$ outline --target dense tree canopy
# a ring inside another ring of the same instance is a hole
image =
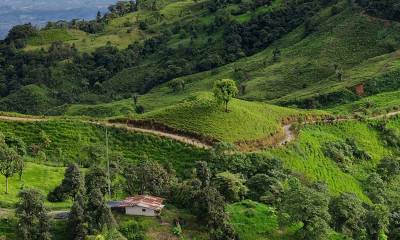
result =
[[[20,199],[16,207],[16,215],[18,219],[17,231],[18,239],[25,240],[51,240],[50,230],[50,226],[49,219],[47,215],[47,211],[44,205],[44,197],[38,191],[34,190],[23,190],[18,195]]]

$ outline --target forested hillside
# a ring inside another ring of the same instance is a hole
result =
[[[14,27],[0,44],[0,112],[0,187],[4,185],[6,193],[0,192],[0,234],[9,239],[75,239],[101,239],[142,240],[146,239],[239,240],[400,239],[400,213],[400,99],[400,4],[394,0],[139,0],[117,2],[94,19],[50,22],[40,29],[28,23]],[[165,198],[165,207],[159,217],[128,216],[112,209],[106,204],[142,193]]]

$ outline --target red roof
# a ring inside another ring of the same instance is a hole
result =
[[[164,200],[165,199],[161,198],[152,196],[144,195],[138,195],[140,196],[130,197],[121,202],[120,207],[134,207],[136,206],[150,209],[155,210],[160,210],[165,206],[162,204]]]

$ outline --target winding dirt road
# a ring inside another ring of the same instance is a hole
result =
[[[113,123],[102,121],[82,121],[83,122],[101,126],[122,129],[124,129],[128,131],[149,134],[170,139],[199,148],[206,149],[211,149],[213,146],[198,139],[180,135],[179,134],[166,132],[153,129],[135,127],[131,125],[120,123]],[[282,139],[278,142],[277,146],[283,146],[288,144],[296,139],[296,133],[292,129],[293,123],[289,123],[282,127],[283,131],[283,135]],[[38,122],[49,121],[57,118],[33,117],[20,117],[8,116],[0,115],[0,121],[28,122]],[[367,118],[372,120],[377,119],[381,119],[398,115],[400,115],[400,111],[396,111],[385,114],[383,114]],[[355,118],[339,118],[341,119],[329,120],[325,120],[321,122],[331,122],[335,122],[355,120]],[[305,122],[302,124],[313,124],[317,123],[322,121],[309,121],[311,122]]]
[[[278,146],[283,146],[295,140],[296,138],[296,134],[292,129],[293,123],[283,125],[284,137],[279,143]],[[387,118],[395,116],[400,115],[400,111],[393,111],[395,112],[391,112],[367,118],[367,119],[372,120]],[[355,118],[341,118],[333,120],[327,121],[329,120],[321,121],[327,123],[329,122],[333,123],[345,121],[356,120]],[[320,122],[320,121],[312,121],[310,122],[306,122],[302,124],[314,124]]]
[[[131,132],[137,132],[154,135],[170,139],[194,146],[195,147],[205,149],[211,149],[212,147],[211,145],[204,143],[197,139],[187,137],[176,134],[164,132],[152,129],[140,128],[125,124],[119,123],[111,123],[103,121],[81,121],[83,122],[101,126],[109,127],[113,128],[124,129]],[[18,117],[8,116],[0,116],[0,121],[26,122],[40,122],[49,121],[53,118]]]
[[[125,124],[119,123],[97,122],[90,122],[93,124],[104,126],[121,129],[124,129],[128,131],[145,133],[154,135],[167,138],[191,145],[198,148],[209,149],[213,148],[212,147],[212,146],[202,142],[200,140],[183,136],[176,134],[164,132],[152,129],[141,128],[135,127]]]

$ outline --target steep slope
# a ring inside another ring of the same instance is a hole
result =
[[[276,42],[270,47],[261,52],[216,69],[178,78],[172,81],[183,81],[187,84],[183,92],[174,93],[169,89],[167,84],[158,86],[140,98],[141,105],[145,107],[146,111],[150,111],[177,103],[194,92],[201,91],[209,91],[215,81],[224,78],[232,78],[245,87],[245,92],[239,97],[248,100],[266,101],[287,105],[296,105],[307,108],[322,107],[353,101],[361,98],[355,92],[354,88],[357,84],[364,83],[366,94],[371,95],[384,91],[393,91],[400,87],[395,84],[400,67],[398,53],[393,51],[399,47],[400,29],[400,24],[396,22],[386,21],[367,16],[360,10],[356,9],[349,11],[341,2],[338,6],[343,11],[334,15],[331,8],[324,9],[314,20],[317,25],[310,34],[306,34],[303,25]],[[66,114],[74,115],[97,107],[81,106],[67,107]],[[130,100],[116,101],[115,109],[129,109],[131,104]],[[114,77],[126,81],[133,74],[127,70]],[[277,47],[281,53],[278,61],[273,61],[273,52]],[[335,65],[342,74],[341,80],[338,78]],[[376,83],[389,87],[376,89]],[[123,83],[115,80],[116,85]]]
[[[165,124],[174,128],[205,135],[209,138],[232,143],[243,142],[260,139],[269,139],[273,136],[282,132],[281,128],[282,122],[287,122],[299,118],[303,115],[304,118],[323,113],[302,111],[265,104],[240,100],[234,100],[230,103],[228,114],[224,111],[222,106],[218,105],[211,94],[205,93],[195,95],[181,103],[145,114],[138,118]]]

